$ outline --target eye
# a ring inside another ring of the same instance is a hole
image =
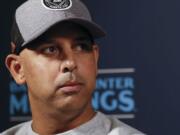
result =
[[[75,47],[76,51],[83,51],[88,52],[92,51],[93,46],[92,48],[93,45],[90,43],[82,42],[84,43],[76,43]]]
[[[42,51],[43,53],[49,55],[53,54],[57,54],[58,52],[58,48],[55,46],[49,46],[42,49]]]

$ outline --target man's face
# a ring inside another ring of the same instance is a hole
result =
[[[25,77],[25,81],[27,85],[30,99],[31,106],[37,109],[37,108],[42,107],[41,109],[48,109],[66,111],[80,110],[86,107],[87,104],[90,104],[91,100],[91,96],[93,91],[95,87],[95,81],[97,72],[98,50],[97,46],[93,45],[88,34],[84,30],[77,26],[72,24],[65,24],[57,28],[53,28],[43,35],[39,41],[35,43],[32,47],[25,48],[20,54],[20,58],[21,64],[23,68],[23,72]]]

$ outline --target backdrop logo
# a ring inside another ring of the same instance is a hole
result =
[[[92,102],[94,109],[99,110],[105,113],[110,115],[114,115],[118,118],[127,118],[125,119],[134,118],[135,116],[135,101],[134,97],[135,89],[135,83],[134,74],[135,70],[132,68],[128,68],[124,69],[101,69],[99,70],[99,74],[96,81],[96,89],[93,96],[92,101]],[[28,98],[26,85],[20,85],[16,84],[13,80],[9,82],[10,96],[9,107],[10,121],[13,122],[19,122],[26,121],[30,119],[31,119],[31,113]]]
[[[99,76],[97,77],[96,84],[96,89],[94,93],[92,101],[93,107],[97,110],[99,110],[107,114],[114,115],[119,118],[134,118],[135,108],[135,98],[134,100],[135,85],[134,74],[135,70],[132,68],[127,68],[125,69],[103,69],[99,70]]]
[[[31,113],[29,106],[28,95],[27,97],[26,86],[24,85],[20,85],[16,84],[12,79],[12,82],[11,80],[9,84],[10,94],[9,103],[10,103],[9,107],[10,121],[13,122],[18,122],[25,121],[30,119],[30,117],[29,117]]]

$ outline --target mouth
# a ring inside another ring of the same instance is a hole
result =
[[[59,87],[59,90],[65,94],[76,94],[80,92],[82,88],[82,85],[84,84],[77,82],[70,82],[68,83],[67,83]]]

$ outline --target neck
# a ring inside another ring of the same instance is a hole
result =
[[[50,113],[39,111],[36,112],[32,110],[33,113],[32,114],[33,123],[32,124],[32,129],[39,134],[41,134],[45,135],[61,133],[72,129],[77,127],[85,123],[94,117],[95,113],[91,105],[91,103],[89,103],[85,109],[80,111],[67,112],[65,113],[60,111],[56,112]]]

